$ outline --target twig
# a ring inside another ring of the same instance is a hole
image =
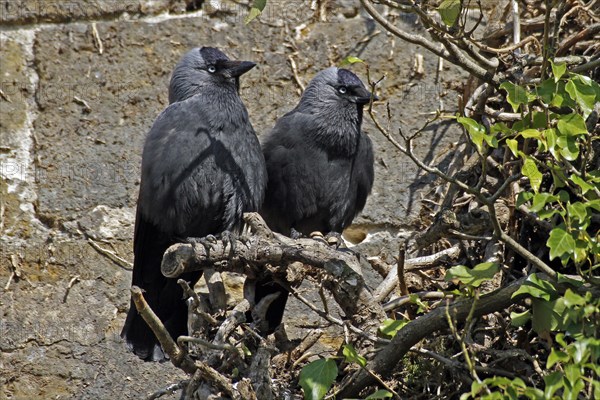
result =
[[[122,268],[131,271],[133,268],[133,264],[122,258],[111,251],[103,248],[91,238],[88,238],[88,243],[96,250],[101,254],[107,257],[117,265]]]
[[[197,370],[197,367],[189,356],[179,348],[168,332],[163,324],[155,313],[149,306],[143,296],[142,291],[139,287],[133,286],[131,289],[132,299],[138,312],[151,329],[157,338],[163,349],[173,364],[187,373],[192,374]]]
[[[298,71],[297,68],[295,61],[292,55],[289,55],[288,58],[291,68],[294,79],[294,80],[302,92],[305,90],[305,86],[300,79],[298,75]]]
[[[399,252],[397,266],[397,272],[398,276],[399,288],[400,295],[404,296],[409,294],[404,274],[405,262],[406,248],[406,244],[403,240],[399,246]]]
[[[103,45],[98,32],[97,27],[95,22],[93,22],[92,25],[92,30],[93,36],[95,40],[98,50],[99,54],[103,54]]]
[[[181,336],[177,338],[177,344],[181,347],[185,343],[193,343],[198,344],[206,348],[214,350],[223,350],[228,351],[235,355],[241,359],[244,357],[243,352],[235,346],[228,344],[221,344],[221,345],[213,343],[198,337],[185,336]]]
[[[546,72],[548,65],[550,53],[549,44],[550,17],[552,8],[552,0],[545,0],[546,10],[544,20],[544,28],[542,48],[542,63],[540,79],[543,81],[545,80]]]
[[[195,313],[199,315],[203,319],[211,325],[214,326],[218,325],[218,321],[208,313],[198,308],[201,303],[200,299],[198,295],[189,285],[186,281],[182,279],[178,279],[177,283],[181,286],[184,292],[184,296],[187,298],[191,298],[193,303],[192,304]]]
[[[596,35],[600,30],[600,23],[596,23],[588,27],[581,31],[574,34],[565,40],[560,46],[556,53],[556,56],[561,56],[565,54],[569,48],[573,46],[574,44],[579,42],[585,39],[590,36]]]
[[[517,0],[511,0],[512,11],[513,27],[513,44],[518,44],[521,40],[520,18],[518,2]]]
[[[383,305],[384,311],[388,312],[411,302],[413,296],[415,296],[422,300],[436,300],[445,298],[447,295],[446,293],[439,291],[432,292],[419,292],[406,295],[392,299]]]
[[[446,261],[458,258],[461,253],[461,248],[457,245],[452,247],[431,255],[405,260],[405,268],[407,271],[425,268],[433,268],[438,264]],[[396,268],[391,268],[388,274],[382,283],[378,286],[373,295],[375,301],[380,302],[384,300],[394,288],[397,284],[398,277]]]
[[[80,281],[80,277],[81,276],[77,275],[70,280],[67,286],[62,302],[65,303],[66,303],[70,290],[74,284]]]
[[[307,299],[299,293],[293,288],[289,287],[288,290],[299,300],[308,307],[314,312],[322,318],[329,322],[342,327],[346,326],[354,333],[371,341],[371,342],[380,344],[387,343],[387,340],[376,337],[350,324],[347,324],[342,320],[334,317],[330,314],[324,312],[312,304],[312,302]]]
[[[90,113],[92,110],[89,104],[84,100],[76,96],[73,97],[74,102],[83,106],[84,106],[84,112],[86,113]]]
[[[6,101],[10,103],[12,103],[12,102],[8,96],[1,90],[3,89],[0,89],[0,97],[1,97]]]
[[[174,394],[175,392],[188,386],[190,380],[182,380],[180,382],[168,385],[168,386],[153,393],[147,396],[144,400],[154,400],[166,395]]]

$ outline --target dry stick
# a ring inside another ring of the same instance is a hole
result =
[[[569,48],[570,48],[576,43],[585,39],[590,36],[596,35],[600,30],[600,23],[596,23],[588,27],[582,31],[575,34],[565,40],[560,46],[556,53],[556,56],[561,56],[565,54]]]
[[[330,290],[346,316],[368,331],[377,328],[378,321],[386,318],[382,308],[373,298],[364,283],[358,258],[353,252],[337,250],[315,240],[303,238],[295,240],[270,231],[258,213],[246,213],[243,218],[257,233],[243,242],[238,241],[236,254],[232,258],[223,243],[216,243],[208,254],[204,246],[193,246],[189,244],[175,244],[168,249],[163,258],[161,269],[165,277],[176,277],[185,272],[197,271],[218,264],[222,264],[218,269],[248,274],[248,268],[258,270],[261,265],[269,264],[279,266],[279,270],[292,263],[298,261],[324,273],[331,277],[332,286]]]
[[[543,36],[542,51],[543,57],[540,77],[541,81],[545,81],[546,70],[548,65],[549,53],[549,37],[550,21],[550,17],[552,6],[551,7],[552,0],[545,0],[546,11],[544,21],[544,29]]]
[[[459,244],[431,255],[405,260],[405,269],[408,271],[435,267],[437,263],[447,259],[448,258],[452,259],[456,258],[460,255],[461,251]],[[394,288],[397,284],[398,277],[396,268],[391,268],[385,279],[380,284],[374,292],[373,296],[375,301],[380,302],[384,300]]]
[[[404,296],[409,294],[404,274],[405,262],[406,248],[406,244],[403,240],[399,246],[399,253],[397,267],[397,272],[398,276],[399,286],[400,295]]]
[[[383,305],[384,311],[390,311],[399,307],[403,305],[411,302],[411,297],[415,296],[422,300],[437,300],[442,299],[448,296],[446,293],[439,291],[419,292],[406,295],[392,299]]]
[[[103,248],[96,242],[90,238],[87,239],[88,243],[97,251],[108,258],[120,267],[126,270],[132,271],[133,267],[133,264],[120,257],[113,252],[109,250]]]
[[[206,348],[214,350],[223,350],[228,351],[232,353],[240,358],[243,358],[243,352],[235,346],[228,344],[220,344],[222,345],[215,344],[201,338],[188,336],[181,336],[177,338],[177,343],[181,348],[184,343],[191,343],[198,344]]]
[[[138,312],[151,329],[157,338],[159,342],[173,364],[187,373],[192,374],[197,370],[197,367],[192,359],[184,352],[179,348],[166,329],[161,321],[149,306],[144,298],[140,288],[136,286],[132,286],[131,291],[133,301]]]
[[[348,327],[352,332],[369,340],[377,344],[388,343],[388,341],[384,339],[378,338],[352,325],[347,324],[342,320],[334,317],[330,314],[324,312],[313,305],[311,301],[310,301],[300,294],[293,288],[284,286],[288,291],[304,304],[308,307],[319,316],[327,321],[339,326],[344,327]]]
[[[186,281],[182,279],[178,279],[177,282],[182,288],[184,292],[184,296],[187,298],[192,298],[192,303],[193,301],[192,307],[194,308],[195,312],[199,316],[211,325],[214,326],[218,325],[218,321],[214,317],[208,313],[198,308],[201,303],[200,299],[198,295],[189,285]]]
[[[198,374],[206,381],[213,383],[222,390],[229,396],[233,399],[236,400],[240,399],[240,395],[234,388],[230,381],[213,368],[201,362],[196,362],[197,371],[194,375],[194,378]]]
[[[388,374],[393,371],[398,363],[407,352],[422,339],[431,335],[435,332],[447,328],[446,312],[457,321],[464,321],[472,311],[473,299],[465,299],[446,306],[442,306],[410,322],[402,328],[390,342],[390,343],[380,350],[373,360],[366,366],[376,374]],[[477,302],[477,306],[472,312],[472,316],[477,318],[490,313],[504,309],[514,303],[512,295],[519,288],[526,278],[521,278],[508,286],[481,297]],[[339,393],[339,398],[356,397],[363,388],[374,383],[373,377],[363,371],[359,371],[350,385],[344,383]]]
[[[189,383],[189,380],[184,380],[177,383],[171,384],[166,387],[155,392],[146,397],[145,400],[154,400],[159,398],[165,395],[174,394],[179,390],[187,387]]]

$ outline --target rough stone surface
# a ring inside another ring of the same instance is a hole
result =
[[[389,37],[363,13],[354,1],[329,2],[325,12],[311,9],[308,1],[271,1],[261,18],[245,26],[246,6],[224,1],[81,1],[76,2],[40,1],[0,1],[0,80],[3,95],[0,99],[0,317],[0,399],[65,398],[140,398],[185,376],[168,364],[145,364],[126,351],[118,335],[128,307],[131,272],[92,248],[86,238],[94,238],[106,249],[131,262],[134,212],[139,182],[139,163],[144,136],[167,103],[168,77],[179,57],[191,47],[209,45],[220,47],[231,57],[256,61],[259,66],[243,77],[241,91],[255,128],[261,137],[273,126],[276,119],[294,107],[301,92],[291,69],[291,59],[297,67],[297,77],[304,85],[321,69],[338,63],[350,54],[368,61],[372,81],[386,75],[376,90],[392,110],[391,131],[419,129],[432,111],[442,107],[451,114],[456,108],[456,85],[466,77],[448,65],[436,81],[437,59],[425,50]],[[376,178],[373,194],[349,235],[364,254],[395,256],[400,235],[418,214],[420,193],[432,181],[388,143],[365,114],[365,130],[374,140],[376,156]],[[447,124],[436,124],[424,131],[415,143],[415,152],[429,162],[444,163],[444,156],[437,157],[461,132]],[[318,323],[318,317],[291,298],[285,320],[292,336],[301,334],[300,326],[309,322]],[[241,277],[230,274],[225,280],[232,289],[232,299],[241,296]],[[422,78],[412,73],[414,56],[423,53],[425,74]],[[342,336],[334,330],[328,330],[320,345],[331,345]],[[399,19],[398,24],[414,33],[420,30],[412,19]],[[387,126],[385,103],[374,104],[377,115]],[[364,64],[350,66],[366,83]],[[375,280],[373,271],[365,271],[368,283]]]

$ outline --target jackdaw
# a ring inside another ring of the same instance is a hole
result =
[[[285,235],[296,233],[307,235],[314,231],[341,233],[364,207],[374,181],[374,158],[371,140],[361,130],[363,107],[374,97],[355,74],[346,69],[331,67],[318,73],[309,84],[296,107],[277,121],[275,126],[262,144],[269,178],[261,213],[270,228]],[[271,332],[281,323],[288,294],[286,290],[268,278],[256,282],[255,295],[255,304],[266,295],[279,292],[279,296],[268,308],[266,318]]]
[[[163,254],[168,247],[189,237],[198,237],[239,230],[244,212],[257,211],[263,200],[267,177],[264,159],[259,142],[239,94],[239,77],[254,67],[254,63],[246,61],[232,61],[217,48],[203,47],[190,50],[176,66],[171,78],[169,90],[169,105],[158,117],[147,135],[142,158],[141,179],[134,237],[134,265],[132,283],[144,289],[147,302],[161,320],[173,338],[187,333],[187,309],[182,290],[175,280],[163,276],[160,269]],[[131,302],[129,312],[121,334],[130,350],[144,360],[160,361],[166,358],[156,338]],[[180,276],[193,286],[201,276],[201,271]]]

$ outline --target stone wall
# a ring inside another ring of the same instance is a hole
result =
[[[0,5],[0,335],[0,398],[139,398],[182,377],[172,366],[142,363],[125,351],[118,335],[127,311],[131,274],[125,263],[132,260],[131,242],[139,178],[140,155],[144,137],[156,116],[166,105],[169,74],[181,55],[191,47],[206,45],[219,47],[232,57],[256,61],[259,66],[243,77],[241,92],[259,137],[269,130],[275,120],[296,105],[300,91],[294,75],[305,85],[317,71],[353,55],[368,61],[373,80],[385,75],[377,94],[391,106],[393,132],[401,124],[406,132],[421,126],[430,113],[441,107],[450,112],[456,111],[457,91],[465,77],[456,68],[447,66],[437,75],[438,59],[420,48],[394,39],[364,15],[355,1],[329,1],[325,11],[310,8],[311,1],[271,1],[261,18],[245,26],[244,22],[249,7],[231,2],[178,0],[68,1],[1,0]],[[376,157],[376,179],[374,191],[353,230],[368,239],[361,246],[372,256],[386,248],[395,249],[398,235],[410,228],[412,220],[418,215],[420,195],[432,178],[418,172],[414,164],[391,147],[366,117],[364,129],[374,138]],[[438,124],[424,132],[414,150],[430,162],[461,134],[447,124]],[[413,32],[421,29],[414,19],[398,15],[398,24]],[[424,76],[414,74],[413,64],[416,53],[424,54]],[[93,247],[90,240],[122,259],[124,263]],[[357,64],[352,67],[366,82],[364,66]],[[379,117],[386,118],[385,104],[376,106]]]

